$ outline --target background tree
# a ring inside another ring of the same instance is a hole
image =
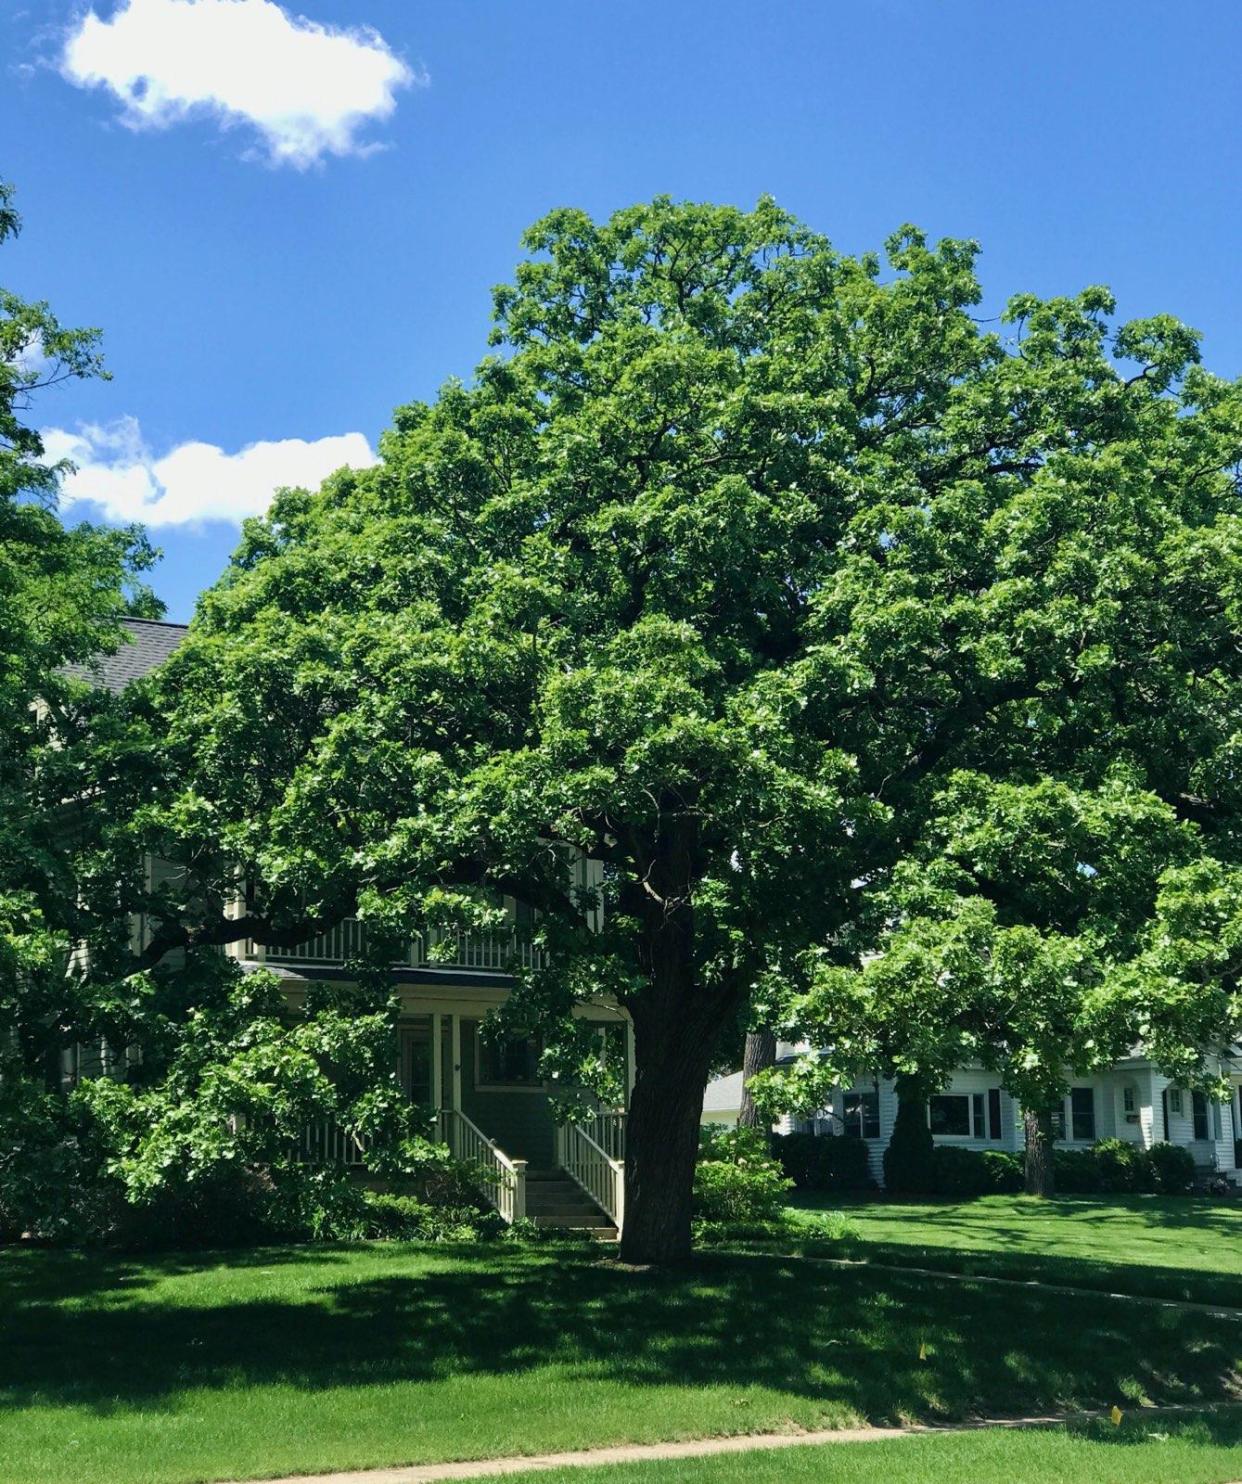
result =
[[[527,234],[528,259],[496,297],[496,357],[430,404],[400,409],[374,469],[336,474],[318,493],[286,492],[254,523],[164,678],[168,777],[182,786],[156,821],[197,865],[193,893],[166,913],[146,955],[244,936],[289,942],[355,911],[392,933],[440,922],[489,920],[488,892],[507,892],[537,909],[547,968],[522,978],[508,1013],[556,1029],[577,999],[612,992],[634,1017],[638,1074],[630,1108],[624,1257],[666,1262],[686,1255],[698,1120],[716,1038],[764,983],[797,995],[825,965],[854,966],[888,931],[885,903],[929,854],[952,779],[1022,787],[1050,779],[1087,794],[1118,774],[1180,819],[1208,860],[1230,870],[1237,848],[1239,389],[1198,369],[1196,336],[1166,316],[1112,328],[1109,293],[1012,301],[1001,331],[978,323],[974,245],[899,232],[879,259],[846,257],[765,200],[753,212],[656,200],[600,222],[558,210]],[[602,903],[572,883],[577,851],[604,863]],[[1030,945],[1031,976],[1046,976],[1060,943]],[[249,885],[241,917],[225,915],[238,870]],[[1153,1017],[1168,1003],[1156,976],[1141,980]]]
[[[927,1100],[963,1064],[977,1063],[994,1072],[1024,1110],[1028,1193],[1053,1194],[1052,1133],[1072,1080],[1106,1068],[1137,1050],[1178,1081],[1220,1093],[1212,1060],[1236,1032],[1238,1011],[1228,919],[1209,906],[1207,885],[1222,870],[1197,828],[1121,772],[1093,790],[1054,779],[1028,785],[957,773],[938,797],[923,838],[896,870],[883,896],[890,925],[875,956],[858,968],[819,967],[809,991],[789,1012],[800,1032],[831,1048],[828,1054],[764,1079],[759,1099],[768,1109],[814,1104],[835,1080],[875,1067],[898,1079],[904,1123],[891,1183],[897,1189],[930,1188]],[[1209,965],[1172,921],[1195,889],[1205,890],[1204,913],[1217,937]]]
[[[744,1127],[759,1127],[767,1121],[755,1101],[752,1090],[753,1079],[760,1073],[772,1068],[776,1061],[776,1035],[771,1029],[763,1028],[746,1032],[743,1055],[741,1099],[738,1117],[739,1124]]]
[[[65,669],[115,649],[125,640],[119,619],[128,614],[156,615],[160,608],[140,578],[155,557],[140,529],[63,525],[56,512],[58,482],[66,466],[46,463],[41,438],[27,420],[38,392],[63,381],[104,375],[96,331],[64,328],[48,307],[0,288],[0,1021],[7,1031],[0,1046],[0,1084],[27,1073],[41,1080],[85,1002],[69,1005],[75,992],[68,954],[80,939],[99,891],[93,868],[106,814],[81,807],[102,785],[90,759],[98,732],[110,726],[106,696],[91,696]],[[11,188],[0,183],[0,244],[20,230]]]

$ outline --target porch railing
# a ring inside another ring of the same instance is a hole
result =
[[[341,1126],[333,1119],[325,1119],[307,1126],[303,1131],[299,1147],[299,1155],[305,1162],[326,1163],[355,1168],[365,1167],[366,1161],[365,1147],[356,1133]]]
[[[484,1194],[509,1225],[526,1216],[526,1161],[511,1159],[460,1110],[443,1108],[438,1115],[438,1136],[455,1158],[471,1165],[478,1171],[479,1183]]]
[[[625,1193],[624,1158],[611,1155],[589,1130],[601,1119],[612,1120],[622,1115],[600,1115],[586,1124],[563,1124],[557,1128],[557,1162],[570,1176],[613,1221],[619,1232],[623,1229]],[[607,1128],[615,1126],[611,1122],[598,1132],[607,1133]]]
[[[525,968],[539,967],[541,952],[531,943],[510,932],[474,933],[462,930],[430,932],[411,941],[393,966],[403,968],[466,968],[502,974],[514,966]],[[261,948],[254,940],[247,940],[245,950],[247,959],[260,958],[269,963],[328,967],[339,966],[362,955],[366,945],[366,923],[351,916],[326,932],[293,946]],[[446,944],[445,954],[431,952]]]

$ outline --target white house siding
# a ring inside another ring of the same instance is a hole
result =
[[[1235,1177],[1237,1172],[1237,1162],[1235,1157],[1237,1128],[1235,1121],[1236,1093],[1229,1102],[1216,1105],[1212,1114],[1213,1120],[1215,1164],[1219,1171]],[[1221,1073],[1228,1074],[1229,1064],[1222,1060],[1220,1067]]]

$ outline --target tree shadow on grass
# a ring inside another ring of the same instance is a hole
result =
[[[171,1406],[186,1388],[232,1388],[284,1383],[306,1390],[429,1382],[483,1375],[527,1378],[537,1392],[539,1375],[610,1381],[626,1388],[756,1386],[823,1406],[825,1415],[851,1412],[875,1420],[942,1420],[969,1415],[1110,1404],[1117,1400],[1210,1401],[1237,1394],[1242,1366],[1242,1325],[1113,1301],[945,1284],[894,1274],[836,1270],[774,1257],[703,1256],[682,1272],[644,1274],[579,1251],[502,1249],[386,1256],[382,1271],[351,1272],[349,1252],[294,1251],[217,1255],[210,1262],[274,1268],[277,1262],[323,1264],[309,1288],[213,1304],[196,1300],[192,1284],[206,1257],[103,1264],[124,1295],[97,1285],[69,1304],[41,1293],[6,1308],[0,1356],[0,1404],[36,1402],[81,1405],[103,1413],[131,1406]],[[185,1276],[177,1294],[142,1292],[142,1274]]]
[[[104,1295],[115,1296],[147,1289],[164,1279],[222,1269],[238,1270],[347,1262],[351,1249],[348,1244],[291,1246],[154,1253],[137,1256],[108,1250],[29,1247],[0,1247],[0,1316],[22,1308]]]

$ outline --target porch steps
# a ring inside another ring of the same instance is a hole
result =
[[[528,1170],[526,1174],[526,1215],[536,1226],[582,1231],[601,1241],[617,1240],[617,1231],[613,1222],[572,1178],[560,1170]]]

